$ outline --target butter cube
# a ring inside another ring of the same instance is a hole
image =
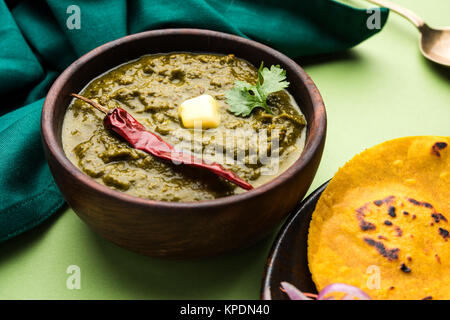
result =
[[[189,99],[185,101],[180,105],[178,110],[182,123],[185,128],[192,128],[196,125],[200,126],[201,124],[202,129],[215,128],[220,125],[220,116],[218,110],[218,105],[216,100],[210,95],[205,94],[194,98]]]

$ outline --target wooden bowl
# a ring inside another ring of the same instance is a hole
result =
[[[226,251],[251,245],[270,233],[305,195],[313,179],[321,158],[326,136],[326,113],[322,99],[314,83],[301,67],[281,53],[262,44],[240,37],[213,31],[193,29],[165,29],[145,32],[124,37],[101,46],[84,55],[67,68],[54,83],[46,98],[42,113],[41,126],[44,149],[53,176],[64,197],[79,217],[101,236],[123,247],[145,255],[181,258],[215,255]],[[289,169],[272,181],[251,191],[219,199],[188,203],[153,201],[128,195],[99,184],[74,166],[65,155],[61,141],[61,131],[64,114],[71,100],[69,93],[78,92],[92,79],[118,65],[146,54],[176,52],[176,51],[233,54],[258,66],[262,60],[267,66],[278,64],[287,71],[287,79],[290,83],[289,90],[299,104],[308,122],[305,148],[301,156]]]

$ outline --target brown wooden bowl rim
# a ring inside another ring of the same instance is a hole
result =
[[[79,58],[68,67],[63,72],[55,81],[50,89],[44,102],[41,118],[41,126],[42,138],[50,153],[58,163],[74,177],[97,192],[113,198],[143,206],[158,206],[162,208],[198,208],[222,206],[227,206],[235,202],[243,201],[259,196],[291,179],[296,173],[304,169],[309,162],[313,159],[316,152],[320,152],[320,145],[325,138],[327,122],[325,108],[322,98],[317,88],[307,73],[296,63],[291,59],[278,51],[258,42],[238,36],[212,30],[185,28],[177,29],[163,29],[147,31],[126,36],[104,44],[90,51]],[[205,200],[194,202],[178,202],[160,201],[141,198],[118,191],[112,189],[99,183],[84,173],[78,174],[80,170],[67,158],[62,147],[58,142],[56,134],[52,129],[53,111],[56,107],[55,98],[61,90],[64,83],[68,81],[86,61],[106,51],[120,45],[125,45],[138,39],[154,36],[160,36],[178,34],[192,35],[192,34],[209,37],[219,37],[254,47],[260,51],[265,51],[274,56],[284,64],[289,65],[306,85],[306,89],[311,98],[316,128],[316,135],[306,136],[305,147],[300,157],[284,172],[272,180],[252,190],[242,193],[212,200]]]

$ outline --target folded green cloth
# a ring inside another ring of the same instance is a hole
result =
[[[46,93],[58,74],[79,56],[100,45],[128,34],[154,29],[181,27],[191,27],[216,30],[235,34],[257,40],[279,50],[292,57],[336,52],[350,48],[378,32],[378,28],[370,31],[366,26],[369,15],[364,9],[358,9],[330,0],[264,0],[257,1],[243,0],[218,1],[192,0],[151,1],[102,0],[94,1],[55,0],[39,1],[0,1],[0,84],[0,242],[8,239],[40,223],[63,205],[64,201],[53,180],[43,154],[40,133],[40,114]],[[68,29],[66,22],[73,12],[68,6],[77,5],[81,13],[81,29]],[[387,9],[381,9],[381,27],[385,24],[388,14]]]

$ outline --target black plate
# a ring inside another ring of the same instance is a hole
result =
[[[286,221],[282,227],[271,249],[266,265],[262,283],[261,294],[262,300],[270,292],[271,298],[275,300],[288,300],[288,296],[280,290],[280,282],[286,281],[294,285],[302,291],[312,293],[317,293],[315,286],[312,280],[307,260],[307,244],[309,224],[318,199],[328,183],[327,181],[306,198]]]

